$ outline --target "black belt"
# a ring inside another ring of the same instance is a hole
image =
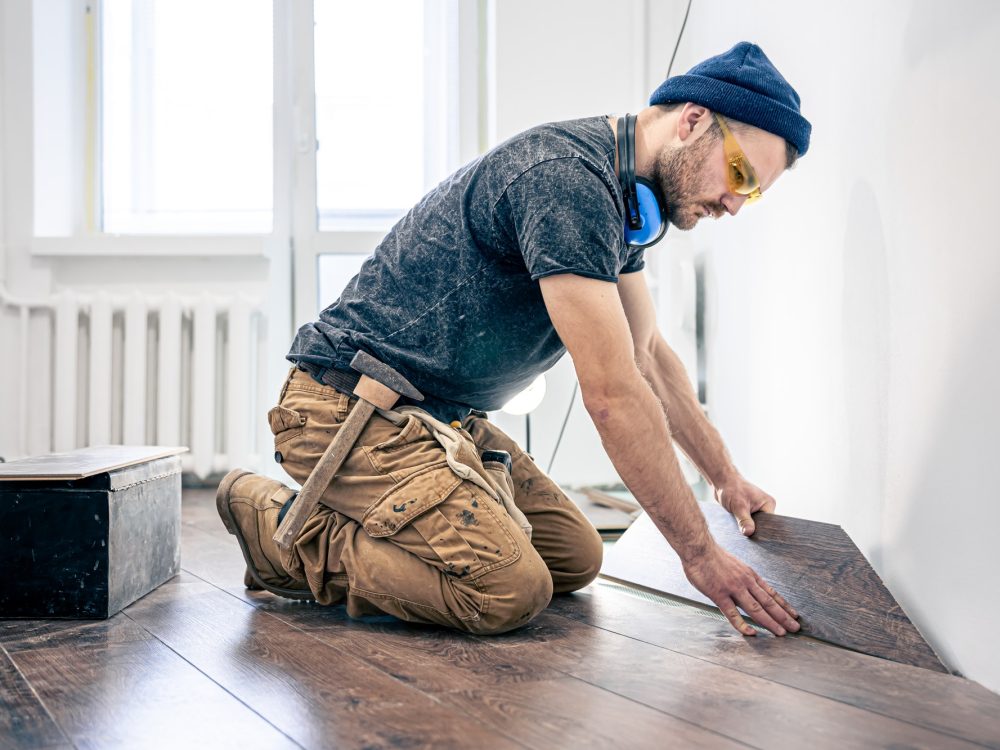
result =
[[[355,389],[360,379],[360,373],[353,371],[342,370],[331,368],[323,368],[308,363],[298,362],[297,367],[311,375],[314,379],[339,391],[353,397]]]

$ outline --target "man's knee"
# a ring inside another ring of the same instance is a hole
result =
[[[584,527],[581,523],[581,528],[578,534],[574,535],[572,547],[565,558],[551,572],[554,582],[554,593],[568,593],[585,587],[595,580],[600,571],[603,560],[603,541],[594,527],[588,523]]]
[[[553,592],[553,580],[546,565],[534,549],[529,547],[515,563],[486,575],[479,581],[484,597],[484,603],[478,619],[466,621],[468,632],[486,635],[503,633],[525,625],[549,605]]]

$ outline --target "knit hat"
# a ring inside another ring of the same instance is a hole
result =
[[[697,64],[687,74],[670,77],[651,94],[649,101],[650,106],[672,102],[694,102],[722,115],[780,136],[795,146],[800,156],[805,154],[809,146],[811,124],[800,114],[800,97],[774,66],[758,45],[743,41],[728,51]]]

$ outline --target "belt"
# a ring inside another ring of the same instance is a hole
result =
[[[354,391],[360,379],[360,374],[356,372],[331,368],[324,368],[307,363],[298,362],[297,367],[301,370],[307,372],[316,380],[350,396],[354,396]]]

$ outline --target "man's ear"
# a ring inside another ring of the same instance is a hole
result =
[[[677,136],[683,143],[693,137],[697,138],[710,125],[712,113],[708,108],[688,101],[681,110],[677,128]]]

